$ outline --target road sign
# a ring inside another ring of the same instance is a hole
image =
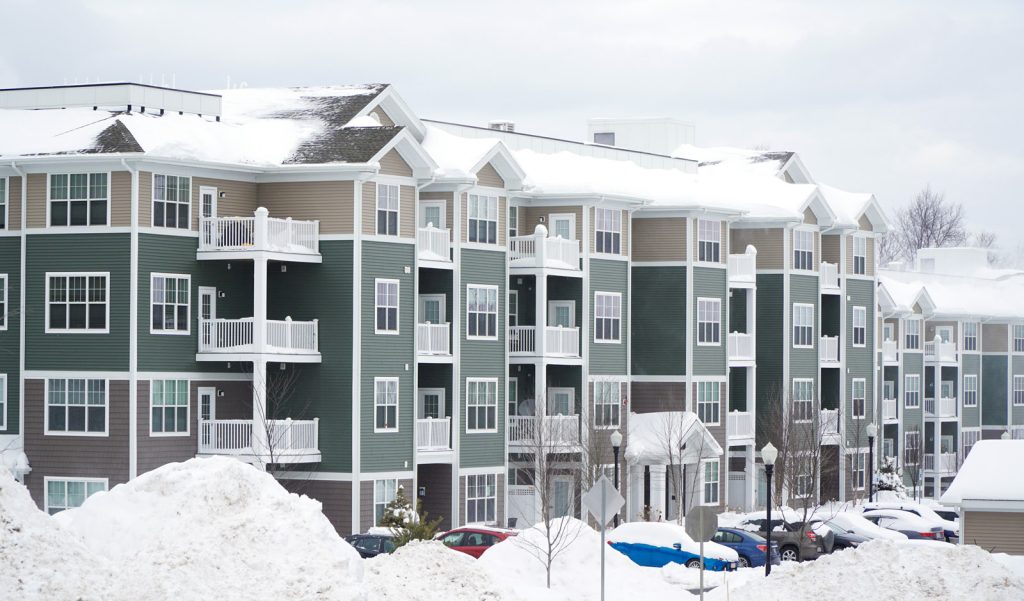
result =
[[[685,519],[685,531],[695,542],[703,542],[710,541],[716,532],[718,527],[718,517],[713,507],[699,506],[690,510]]]
[[[626,502],[606,476],[602,475],[595,485],[582,497],[582,503],[599,524],[603,525],[609,522]]]

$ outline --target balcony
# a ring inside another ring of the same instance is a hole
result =
[[[821,434],[822,444],[841,444],[840,428],[841,423],[838,409],[824,409],[820,411],[820,419],[819,423]]]
[[[577,446],[580,442],[579,415],[553,415],[544,417],[530,416],[508,416],[508,437],[509,445],[523,447],[528,450],[532,447],[548,450],[552,448]],[[537,430],[538,423],[543,424],[543,429]]]
[[[730,287],[753,287],[756,283],[756,257],[757,251],[753,246],[748,245],[745,250],[745,254],[730,254],[728,257],[728,279]]]
[[[733,411],[728,413],[727,418],[727,438],[731,441],[735,439],[746,439],[753,440],[755,432],[755,426],[753,413],[747,412]]]
[[[509,265],[513,268],[547,268],[580,271],[580,243],[576,240],[570,240],[559,237],[548,237],[546,228],[542,225],[538,225],[533,235],[511,237],[509,241]]]
[[[928,471],[933,471],[944,474],[952,474],[957,471],[958,463],[956,453],[941,453],[937,455],[933,454],[924,454],[923,470]]]
[[[544,331],[544,355],[546,356],[580,358],[580,335],[578,327],[545,326]],[[510,355],[538,355],[539,351],[536,343],[536,326],[517,326],[509,328],[508,332],[509,348]]]
[[[310,262],[321,262],[318,245],[319,237],[319,222],[276,218],[270,218],[266,209],[258,208],[253,217],[209,217],[200,219],[200,232],[197,259],[219,259],[246,258],[256,252],[271,253],[276,259]]]
[[[447,451],[451,450],[450,421],[450,417],[442,418],[428,418],[416,420],[416,438],[417,450],[421,452]]]
[[[884,364],[898,364],[898,346],[896,341],[892,340],[886,340],[882,342],[882,359]]]
[[[937,337],[932,341],[927,341],[924,346],[925,362],[951,363],[957,363],[957,346],[955,342],[944,342]]]
[[[318,320],[306,321],[293,321],[290,317],[283,320],[267,320],[265,336],[266,344],[262,350],[257,351],[254,339],[255,322],[253,317],[237,319],[199,319],[199,354],[213,356],[197,357],[201,360],[211,360],[222,361],[227,359],[216,354],[253,354],[259,352],[267,354],[303,356],[313,356],[319,361],[318,340]]]
[[[1009,430],[1012,440],[1024,440],[1024,426],[1010,426]]]
[[[898,419],[897,411],[898,407],[897,399],[882,399],[882,414],[883,420],[889,421]]]
[[[430,261],[451,263],[451,239],[450,230],[433,227],[431,223],[426,228],[417,228],[417,248],[418,258],[422,261]]]
[[[269,420],[265,422],[255,422],[251,420],[199,420],[198,455],[227,455],[246,460],[280,464],[320,462],[321,458],[318,442],[318,417],[311,420]],[[254,422],[256,426],[256,436],[254,441]],[[256,442],[264,438],[265,442]]]
[[[957,413],[957,398],[940,397],[937,403],[935,398],[924,398],[924,408],[927,416],[945,418],[952,417],[956,417]]]
[[[419,323],[417,326],[417,354],[420,356],[433,356],[450,357],[450,323],[437,324],[427,323]]]
[[[822,293],[839,294],[841,291],[838,266],[832,263],[822,262],[820,265],[820,289]]]
[[[730,363],[754,362],[755,358],[754,338],[752,334],[733,332],[728,334],[728,356]]]
[[[839,364],[839,337],[835,336],[821,336],[819,350],[821,363]]]

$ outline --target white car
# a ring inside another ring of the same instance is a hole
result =
[[[900,532],[912,539],[924,539],[936,541],[945,541],[943,526],[935,525],[917,515],[907,511],[892,509],[865,510],[862,515],[866,519],[873,522],[881,527]]]
[[[673,523],[659,522],[629,522],[621,525],[608,533],[607,538],[610,545],[625,554],[638,564],[653,567],[660,567],[667,561],[682,563],[688,567],[699,567],[700,544],[690,538],[683,527]],[[739,557],[736,551],[723,545],[711,541],[703,543],[705,566],[716,570],[719,566],[729,570],[735,570],[738,564]],[[659,554],[655,558],[635,545],[641,545],[679,552],[679,556],[668,559],[671,555]]]
[[[886,509],[902,510],[917,515],[931,524],[941,526],[943,530],[945,539],[950,542],[957,542],[959,535],[959,523],[945,519],[936,513],[934,509],[924,504],[911,501],[903,501],[901,502],[870,502],[863,505],[863,510]]]
[[[829,519],[830,522],[852,533],[871,539],[883,539],[906,540],[908,537],[900,532],[881,527],[857,513],[845,511],[836,514]]]

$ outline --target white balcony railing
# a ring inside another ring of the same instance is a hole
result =
[[[838,266],[832,263],[822,262],[820,265],[820,286],[821,290],[838,291],[840,288],[839,273]]]
[[[272,251],[297,254],[318,254],[319,221],[294,220],[290,218],[269,218],[266,208],[258,208],[253,217],[208,217],[200,219],[199,251]]]
[[[223,352],[228,353],[240,353],[255,352],[254,335],[254,318],[229,319],[199,320],[199,353]],[[282,354],[313,354],[318,352],[318,320],[306,321],[294,321],[289,318],[285,320],[266,320],[266,352]]]
[[[882,399],[882,412],[884,420],[894,420],[898,418],[897,411],[898,404],[896,399]]]
[[[928,453],[930,454],[924,454],[923,470],[936,471],[943,473],[952,473],[957,471],[957,466],[958,462],[956,453],[941,453],[937,455]]]
[[[955,417],[957,414],[957,398],[940,397],[938,407],[939,411],[938,415],[941,417]]]
[[[292,461],[298,458],[319,455],[318,436],[318,417],[311,420],[270,420],[266,422],[255,422],[251,420],[199,420],[199,428],[198,453],[203,454],[232,455],[284,462]],[[254,422],[260,430],[254,438]]]
[[[820,412],[820,429],[824,435],[838,435],[840,428],[839,411],[835,409],[822,409]]]
[[[580,356],[580,329],[577,327],[548,326],[544,328],[545,332],[545,347],[544,351],[546,355],[553,355],[571,357],[576,357]]]
[[[896,341],[892,340],[886,340],[882,342],[882,357],[884,362],[894,362],[898,361],[898,346]]]
[[[752,246],[748,244],[744,254],[730,254],[728,257],[728,276],[730,283],[756,283],[756,258],[757,250]]]
[[[957,360],[957,347],[955,342],[944,342],[937,337],[932,341],[925,341],[925,361],[954,362]]]
[[[417,326],[417,352],[421,355],[450,355],[450,323],[437,324],[425,323],[419,323]]]
[[[424,228],[418,228],[417,233],[417,241],[418,257],[423,260],[451,262],[451,243],[450,230],[437,228],[430,224]]]
[[[820,339],[820,360],[823,362],[839,362],[839,338],[835,336],[822,336]]]
[[[451,450],[450,425],[450,417],[443,418],[424,418],[416,420],[416,426],[417,448],[421,451],[432,451]]]
[[[533,235],[510,237],[508,258],[512,267],[546,267],[576,270],[580,270],[580,243],[576,240],[570,240],[559,237],[548,237],[546,228],[542,225],[538,225]]]
[[[727,438],[753,438],[754,434],[754,417],[752,413],[746,412],[733,411],[728,413],[727,418]]]
[[[554,415],[545,417],[529,416],[508,416],[508,428],[509,444],[527,447],[541,445],[547,449],[552,445],[578,445],[580,440],[578,415]],[[543,430],[536,430],[538,423],[543,424]]]
[[[282,353],[313,353],[318,352],[318,320],[306,321],[293,321],[290,317],[283,320],[267,320],[266,324],[267,330],[267,352]]]
[[[1009,430],[1012,440],[1024,440],[1024,426],[1011,426]]]
[[[738,361],[747,360],[751,361],[755,359],[754,339],[752,334],[732,332],[728,334],[728,355],[729,359]]]
[[[509,353],[514,355],[535,354],[536,350],[536,326],[515,326],[508,329]]]

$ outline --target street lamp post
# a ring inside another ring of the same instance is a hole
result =
[[[769,442],[762,448],[761,455],[765,466],[767,493],[766,515],[767,519],[766,529],[767,537],[767,547],[765,567],[765,573],[766,577],[770,575],[771,567],[771,543],[772,527],[771,518],[772,496],[772,477],[774,465],[779,451]]]
[[[613,473],[614,486],[617,492],[619,487],[619,453],[622,442],[622,434],[616,429],[610,436],[610,441],[612,446],[614,462]],[[613,523],[615,528],[619,526],[619,515],[617,511],[614,517]]]
[[[873,461],[874,440],[877,432],[877,428],[874,423],[869,423],[866,428],[866,432],[869,444],[869,456],[868,460],[869,468],[869,478],[868,482],[869,492],[869,501],[873,501],[874,486],[873,475],[874,470]]]

